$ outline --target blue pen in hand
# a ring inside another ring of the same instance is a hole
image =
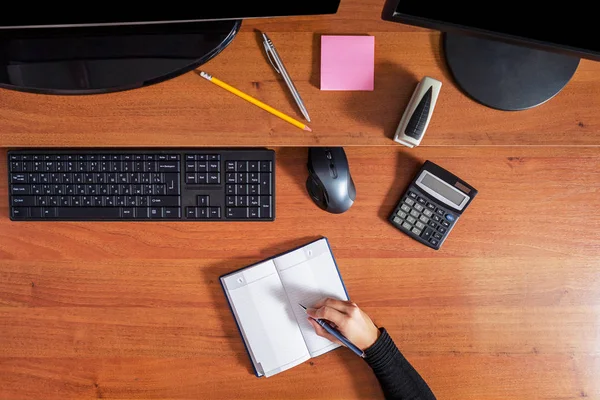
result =
[[[363,359],[365,357],[365,353],[355,345],[352,343],[342,334],[336,329],[332,327],[329,323],[324,320],[320,319],[316,319],[309,316],[312,319],[318,324],[325,330],[341,342],[352,351]],[[307,308],[301,304],[298,305],[303,308],[306,313]]]

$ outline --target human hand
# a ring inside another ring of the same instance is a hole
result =
[[[322,319],[327,321],[355,345],[363,351],[372,346],[380,335],[379,329],[375,325],[366,313],[363,312],[355,303],[348,301],[343,301],[330,298],[321,300],[312,307],[306,310],[310,317],[309,321],[318,335],[338,344],[343,344],[317,324],[313,319]]]

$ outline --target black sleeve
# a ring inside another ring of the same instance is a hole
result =
[[[435,396],[422,378],[404,357],[400,352],[387,332],[384,328],[380,328],[381,334],[375,343],[365,351],[365,360],[373,370],[383,390],[386,399],[409,400],[435,400]]]

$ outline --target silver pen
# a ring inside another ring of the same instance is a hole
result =
[[[262,33],[263,39],[263,44],[269,61],[277,73],[281,74],[301,112],[307,121],[311,122],[308,112],[302,100],[300,95],[295,86],[275,48],[269,37],[264,33]]]

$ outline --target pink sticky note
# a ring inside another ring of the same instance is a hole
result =
[[[321,37],[321,90],[357,90],[370,91],[374,90],[374,36],[331,36],[325,35]]]

